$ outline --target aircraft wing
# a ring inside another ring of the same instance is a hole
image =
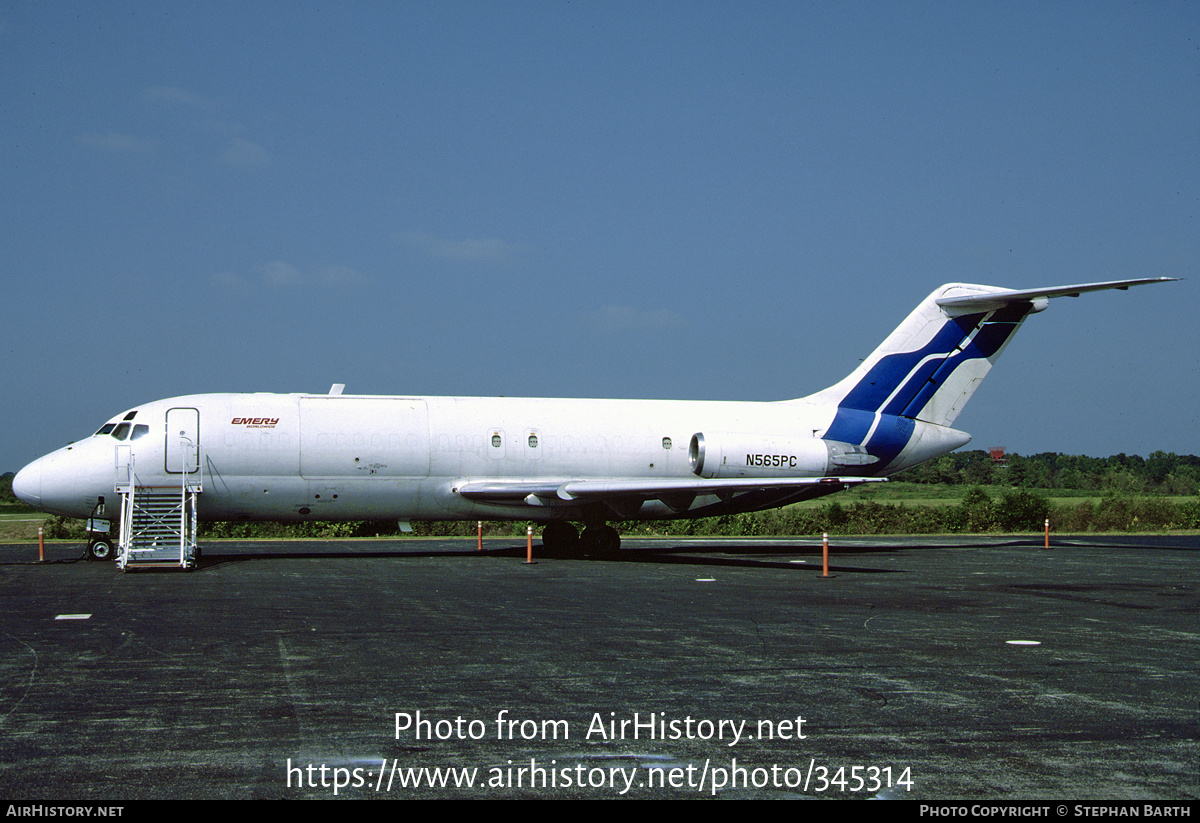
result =
[[[959,296],[938,298],[935,303],[951,315],[956,315],[971,312],[992,311],[1017,302],[1031,302],[1048,298],[1064,296],[1078,297],[1081,293],[1111,289],[1126,290],[1132,286],[1177,280],[1179,278],[1159,277],[1103,282],[1021,290],[1004,290]]]
[[[681,493],[696,494],[722,494],[731,492],[795,490],[807,486],[848,486],[868,482],[886,481],[886,478],[860,477],[783,478],[779,479],[761,478],[704,479],[699,477],[642,481],[636,479],[572,481],[561,485],[557,491],[557,496],[565,501],[602,498],[612,496],[637,496],[649,499]]]
[[[700,478],[634,478],[586,480],[580,479],[525,481],[471,481],[456,488],[458,492],[469,499],[500,504],[521,501],[533,506],[559,505],[634,498],[662,500],[670,505],[684,496],[715,495],[725,498],[742,492],[765,491],[789,492],[812,486],[843,487],[870,482],[881,482],[887,479],[876,477],[835,476],[831,477],[710,479]]]

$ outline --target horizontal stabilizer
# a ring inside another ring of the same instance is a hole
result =
[[[1021,290],[1006,290],[959,296],[938,298],[935,302],[951,316],[976,312],[997,310],[1016,303],[1032,302],[1048,298],[1064,296],[1078,297],[1081,293],[1113,289],[1126,290],[1132,286],[1177,280],[1177,278],[1162,277],[1125,280]],[[1039,310],[1045,306],[1035,306],[1035,310]]]

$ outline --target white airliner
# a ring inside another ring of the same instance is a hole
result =
[[[1026,316],[1044,310],[1049,298],[1172,280],[1152,278],[1015,291],[982,285],[948,284],[935,289],[853,373],[832,387],[800,399],[762,402],[370,396],[346,396],[336,384],[328,395],[255,393],[190,395],[147,403],[112,418],[92,436],[36,460],[14,476],[13,490],[20,499],[46,512],[75,517],[113,517],[108,506],[134,512],[133,497],[149,489],[174,489],[186,518],[209,520],[530,520],[544,523],[543,543],[553,551],[603,555],[618,548],[619,537],[609,520],[684,518],[762,510],[831,493],[859,483],[877,480],[964,446],[971,436],[950,427]],[[93,554],[105,557],[113,543],[94,539]],[[134,539],[124,530],[117,552],[133,551]]]

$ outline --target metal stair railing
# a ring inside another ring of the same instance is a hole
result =
[[[122,500],[122,517],[117,556],[118,567],[124,572],[129,566],[176,564],[186,569],[194,568],[196,560],[197,498],[204,486],[197,447],[197,466],[189,472],[185,462],[179,486],[144,486],[139,484],[132,454],[128,456],[127,465],[118,467],[116,490]],[[124,483],[120,482],[124,472]]]

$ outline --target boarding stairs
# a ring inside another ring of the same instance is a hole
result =
[[[199,557],[196,540],[197,526],[197,499],[203,488],[197,449],[196,468],[189,472],[180,473],[178,485],[144,485],[139,482],[132,455],[125,466],[118,466],[118,481],[115,489],[121,500],[121,521],[116,563],[123,572],[132,568],[178,566],[187,570],[194,568]]]

